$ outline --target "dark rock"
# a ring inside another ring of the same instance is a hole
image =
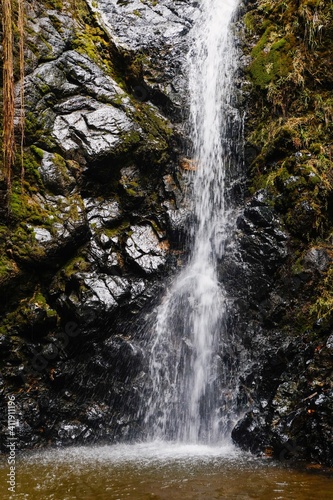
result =
[[[0,341],[4,359],[0,381],[0,394],[16,393],[19,422],[18,443],[21,448],[137,438],[141,435],[142,401],[146,396],[147,360],[145,337],[152,317],[151,310],[169,274],[184,259],[183,244],[194,213],[184,194],[192,189],[191,161],[177,158],[192,147],[181,129],[188,112],[186,54],[192,42],[190,29],[201,7],[196,0],[123,1],[117,2],[88,0],[89,9],[79,13],[79,21],[70,15],[45,8],[43,2],[28,2],[28,45],[25,84],[27,126],[25,146],[30,153],[23,190],[18,189],[17,166],[14,172],[12,218],[4,232],[0,285],[6,299]],[[245,127],[245,183],[241,154],[226,176],[226,201],[232,203],[231,234],[218,268],[221,283],[227,294],[225,328],[235,333],[233,345],[216,357],[218,367],[239,370],[239,386],[236,398],[239,412],[244,414],[231,433],[236,444],[257,454],[268,448],[281,460],[304,458],[332,465],[332,327],[329,312],[325,310],[318,320],[312,312],[318,304],[309,299],[323,289],[323,300],[331,303],[330,284],[331,251],[328,236],[331,220],[329,150],[312,143],[308,124],[317,119],[310,111],[323,95],[309,95],[327,84],[318,64],[314,65],[319,74],[302,86],[307,92],[306,116],[287,127],[288,120],[301,116],[299,88],[289,91],[295,78],[276,79],[273,65],[269,87],[257,81],[250,92],[241,70],[236,85],[247,90],[234,98],[242,105],[249,104]],[[243,63],[249,65],[248,78],[253,68],[249,47],[262,41],[260,32],[251,35]],[[6,404],[1,400],[1,435],[6,433]],[[307,52],[327,66],[327,58],[313,46]],[[255,2],[246,2],[254,17],[262,15]],[[272,23],[277,15],[267,6],[265,22]],[[16,86],[16,126],[19,118],[20,95]],[[303,33],[295,33],[295,39],[308,46]],[[193,346],[183,338],[182,349],[188,353]],[[327,108],[323,107],[321,121],[327,122]],[[250,198],[241,206],[245,187]],[[254,186],[267,186],[250,196]],[[295,151],[306,144],[312,151]],[[267,113],[273,117],[266,132]],[[293,9],[277,11],[281,17]],[[83,52],[89,38],[89,55]],[[289,90],[282,94],[281,80]],[[43,290],[43,300],[34,299]],[[240,150],[238,141],[230,147]],[[86,33],[79,23],[84,19]],[[310,65],[302,78],[312,71]],[[317,128],[324,134],[322,122]]]
[[[122,214],[121,209],[118,202],[115,200],[101,200],[92,198],[84,199],[84,203],[87,213],[87,217],[91,231],[94,232],[102,227],[111,227],[117,223],[121,222]]]
[[[111,4],[103,0],[99,5],[99,11],[106,26],[119,52],[129,52],[135,61],[135,56],[139,56],[141,65],[140,71],[141,77],[133,82],[133,86],[140,100],[148,98],[157,104],[161,105],[166,112],[171,111],[175,116],[175,108],[179,108],[186,103],[185,59],[187,51],[187,35],[197,12],[197,5],[195,1],[190,1],[185,3],[181,1],[161,0],[156,5],[143,3],[138,0],[132,0],[128,2]]]
[[[64,443],[68,444],[77,442],[78,438],[88,437],[89,435],[87,426],[80,424],[62,423],[59,427],[58,434],[60,439],[60,443]]]
[[[320,272],[322,272],[326,270],[331,260],[330,256],[325,248],[311,248],[304,257],[304,264]]]
[[[70,193],[75,187],[76,183],[75,179],[67,167],[65,162],[58,154],[57,156],[47,152],[43,152],[43,158],[39,170],[43,182],[45,187],[55,194],[66,195]]]
[[[81,155],[88,160],[96,161],[107,156],[115,157],[125,141],[129,146],[139,142],[140,138],[140,128],[128,118],[125,112],[109,105],[105,105],[101,104],[96,101],[90,100],[90,111],[82,108],[69,114],[58,116],[55,120],[52,134],[58,144],[66,156],[78,157]]]
[[[333,334],[331,334],[326,343],[327,350],[328,348],[329,350],[329,351],[333,353]]]
[[[65,12],[59,12],[56,10],[45,10],[44,6],[33,3],[29,3],[26,7],[28,12],[27,21],[29,28],[29,39],[31,46],[38,48],[38,53],[29,50],[29,57],[27,57],[28,66],[27,69],[34,69],[40,61],[55,59],[63,53],[73,37],[73,20],[72,16]]]
[[[144,226],[131,226],[131,234],[127,240],[126,245],[126,255],[137,264],[145,273],[150,274],[159,270],[165,265],[168,245],[165,240],[161,241],[151,226],[146,225]]]
[[[257,206],[253,207],[249,206],[244,211],[244,217],[248,219],[253,222],[255,226],[259,227],[268,228],[272,226],[275,221],[274,215],[274,211],[271,207],[263,206]]]

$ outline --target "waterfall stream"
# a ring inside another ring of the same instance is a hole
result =
[[[235,380],[230,363],[225,362],[228,345],[233,341],[226,326],[227,297],[218,279],[217,267],[223,258],[228,231],[228,207],[225,200],[226,184],[226,174],[233,164],[234,137],[239,131],[239,116],[233,104],[234,78],[237,67],[237,52],[234,45],[230,25],[238,5],[238,0],[202,0],[201,13],[193,28],[193,41],[188,56],[190,116],[190,128],[193,145],[193,161],[195,168],[192,197],[194,220],[189,237],[191,249],[188,261],[164,297],[158,309],[151,355],[150,370],[153,386],[146,423],[150,437],[195,443],[200,442],[215,443],[226,437],[232,416],[235,394]]]

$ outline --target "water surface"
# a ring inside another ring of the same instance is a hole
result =
[[[113,500],[128,499],[139,500],[150,499],[173,500],[253,499],[264,500],[328,500],[333,498],[333,474],[292,467],[275,463],[268,459],[256,459],[235,449],[231,446],[214,447],[202,445],[173,444],[160,442],[146,444],[105,446],[101,447],[78,447],[27,454],[17,461],[17,486],[15,495],[10,496],[6,484],[7,464],[3,461],[0,466],[0,498],[41,500],[108,499]]]

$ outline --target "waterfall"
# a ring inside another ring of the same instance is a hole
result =
[[[223,258],[228,231],[228,207],[226,203],[226,174],[231,168],[234,161],[234,138],[239,132],[239,117],[233,102],[235,73],[237,69],[237,53],[230,28],[231,22],[238,5],[238,0],[202,0],[201,13],[193,28],[193,41],[188,57],[190,115],[190,127],[193,144],[193,161],[195,168],[192,193],[194,220],[189,237],[191,249],[187,263],[165,295],[158,309],[154,329],[154,338],[151,350],[150,372],[153,385],[146,420],[149,437],[175,440],[185,442],[206,442],[215,443],[226,437],[232,416],[235,394],[235,378],[232,372],[232,363],[227,355],[232,336],[226,325],[227,296],[217,277],[217,265]]]

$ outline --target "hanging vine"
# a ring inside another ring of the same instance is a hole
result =
[[[18,0],[18,23],[19,45],[19,68],[20,90],[20,116],[19,120],[20,138],[21,160],[21,184],[23,190],[24,170],[24,143],[25,121],[24,90],[25,61],[24,56],[24,43],[25,35],[24,37],[25,29],[24,0]]]
[[[8,203],[9,196],[11,189],[11,171],[15,156],[14,113],[15,115],[14,102],[14,89],[13,38],[13,23],[12,0],[2,0],[3,35],[3,169],[2,176],[6,184],[7,194],[6,198]]]
[[[18,0],[14,2],[11,0],[2,0],[1,4],[2,18],[2,27],[3,37],[2,41],[3,51],[3,84],[2,93],[3,115],[3,134],[2,141],[3,149],[2,168],[0,174],[0,179],[4,188],[1,200],[2,205],[8,208],[9,204],[12,184],[12,174],[15,157],[15,87],[14,65],[17,60],[17,52],[15,52],[15,42],[18,37],[18,41],[19,93],[20,109],[17,122],[19,134],[16,141],[20,144],[21,170],[21,183],[23,186],[24,170],[24,126],[25,122],[24,103],[24,43],[25,21],[25,0]]]

